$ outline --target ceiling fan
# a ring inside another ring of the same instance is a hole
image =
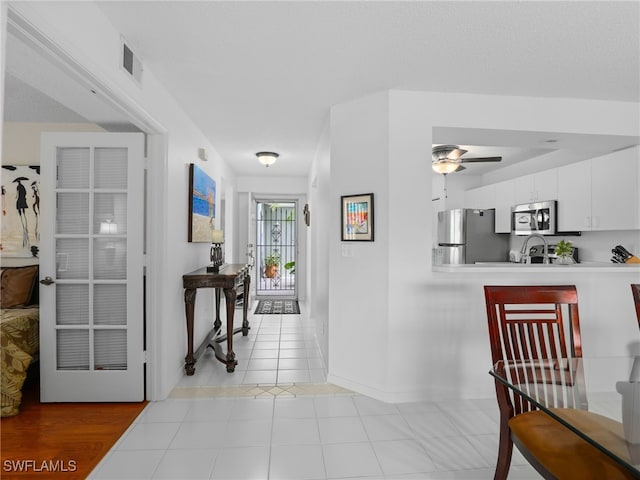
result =
[[[449,173],[460,171],[466,169],[461,163],[501,162],[502,157],[488,157],[466,158],[461,158],[467,151],[456,145],[440,145],[432,147],[432,167],[434,171],[445,175]]]

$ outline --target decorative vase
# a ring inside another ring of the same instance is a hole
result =
[[[562,265],[571,265],[575,264],[575,263],[574,259],[570,256],[559,256],[557,259],[556,263]]]

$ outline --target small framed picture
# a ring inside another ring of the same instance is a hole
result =
[[[364,194],[341,196],[341,222],[342,226],[341,233],[341,241],[374,241],[374,197],[373,193]]]

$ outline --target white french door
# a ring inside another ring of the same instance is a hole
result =
[[[41,401],[46,402],[89,402],[140,401],[144,399],[143,359],[144,173],[144,135],[139,133],[43,133],[41,140],[41,195],[40,306],[40,359]]]

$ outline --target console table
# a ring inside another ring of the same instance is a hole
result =
[[[241,331],[245,337],[250,327],[247,319],[249,287],[250,283],[249,266],[242,264],[228,264],[221,266],[219,272],[208,272],[206,266],[194,271],[183,275],[184,298],[185,302],[187,335],[187,354],[185,358],[185,371],[187,375],[194,375],[196,360],[206,347],[212,347],[218,360],[226,365],[227,372],[233,372],[237,363],[233,349],[233,335]],[[194,316],[197,288],[215,288],[216,316],[212,329],[198,349],[194,353]],[[242,326],[234,329],[234,315],[236,299],[239,291],[243,293],[243,319]],[[226,332],[222,332],[220,314],[221,292],[224,292],[226,305]],[[226,355],[222,350],[219,344],[226,340],[227,350]]]

